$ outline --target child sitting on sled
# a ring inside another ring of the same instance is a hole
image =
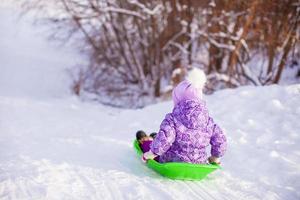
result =
[[[152,133],[148,136],[144,131],[141,130],[136,133],[136,139],[138,142],[141,149],[143,153],[150,151],[150,146],[152,142],[156,135],[156,133]],[[158,157],[155,157],[157,158],[153,158],[157,161],[158,161]],[[143,160],[145,160],[144,157]]]
[[[149,136],[143,131],[141,130],[136,133],[136,140],[138,141],[139,145],[140,146],[142,151],[144,152],[148,152],[150,149],[150,145],[152,142],[154,137]]]
[[[181,162],[205,164],[207,162],[220,164],[219,158],[224,155],[226,148],[226,138],[223,132],[220,128],[209,115],[205,102],[202,97],[202,90],[206,81],[205,73],[199,69],[193,69],[189,74],[186,80],[182,82],[173,90],[172,95],[174,106],[173,111],[167,115],[161,124],[160,129],[153,141],[149,142],[150,146],[149,150],[143,154],[143,159],[153,159],[159,156],[158,160],[162,163],[167,162]],[[207,159],[206,151],[206,147],[211,145],[211,156]]]

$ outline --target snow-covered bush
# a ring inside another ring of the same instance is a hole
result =
[[[191,66],[203,68],[208,75],[207,93],[223,87],[234,87],[247,84],[262,85],[279,82],[283,70],[288,62],[299,58],[299,13],[300,5],[297,0],[231,1],[222,0],[218,1],[166,0],[63,0],[51,1],[31,0],[35,3],[25,3],[26,10],[30,8],[40,8],[57,28],[53,30],[59,36],[64,35],[66,39],[74,37],[82,50],[89,58],[89,64],[80,68],[74,79],[73,89],[76,94],[81,95],[93,94],[100,102],[115,105],[122,99],[126,106],[135,107],[145,105],[144,98],[161,96],[172,81],[172,75],[179,69],[185,73]]]

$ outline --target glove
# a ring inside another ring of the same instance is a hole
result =
[[[145,162],[150,159],[154,159],[157,155],[152,152],[153,151],[147,151],[149,152],[145,152],[142,157],[142,161]]]
[[[208,158],[209,163],[212,163],[210,164],[215,163],[219,165],[221,164],[221,163],[218,157],[212,156]]]

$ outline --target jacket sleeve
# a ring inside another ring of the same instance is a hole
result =
[[[227,140],[225,135],[218,125],[214,123],[213,119],[210,117],[208,122],[207,129],[210,134],[211,134],[210,145],[211,143],[211,155],[215,157],[222,157],[224,154],[226,150],[227,146]]]
[[[167,114],[165,118],[162,122],[160,126],[160,129],[152,143],[151,147],[151,151],[155,154],[157,155],[161,155],[165,153],[172,145],[175,140],[176,136],[173,118],[171,114]]]

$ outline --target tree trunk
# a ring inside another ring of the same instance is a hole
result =
[[[250,27],[250,26],[255,18],[255,14],[258,3],[258,0],[254,0],[256,1],[253,1],[251,6],[250,8],[249,15],[243,27],[243,31],[240,37],[235,46],[235,48],[231,54],[230,56],[229,63],[228,71],[230,76],[232,77],[236,72],[237,71],[235,67],[236,67],[238,59],[238,55],[240,50],[242,46],[242,40],[245,39],[249,31]]]

